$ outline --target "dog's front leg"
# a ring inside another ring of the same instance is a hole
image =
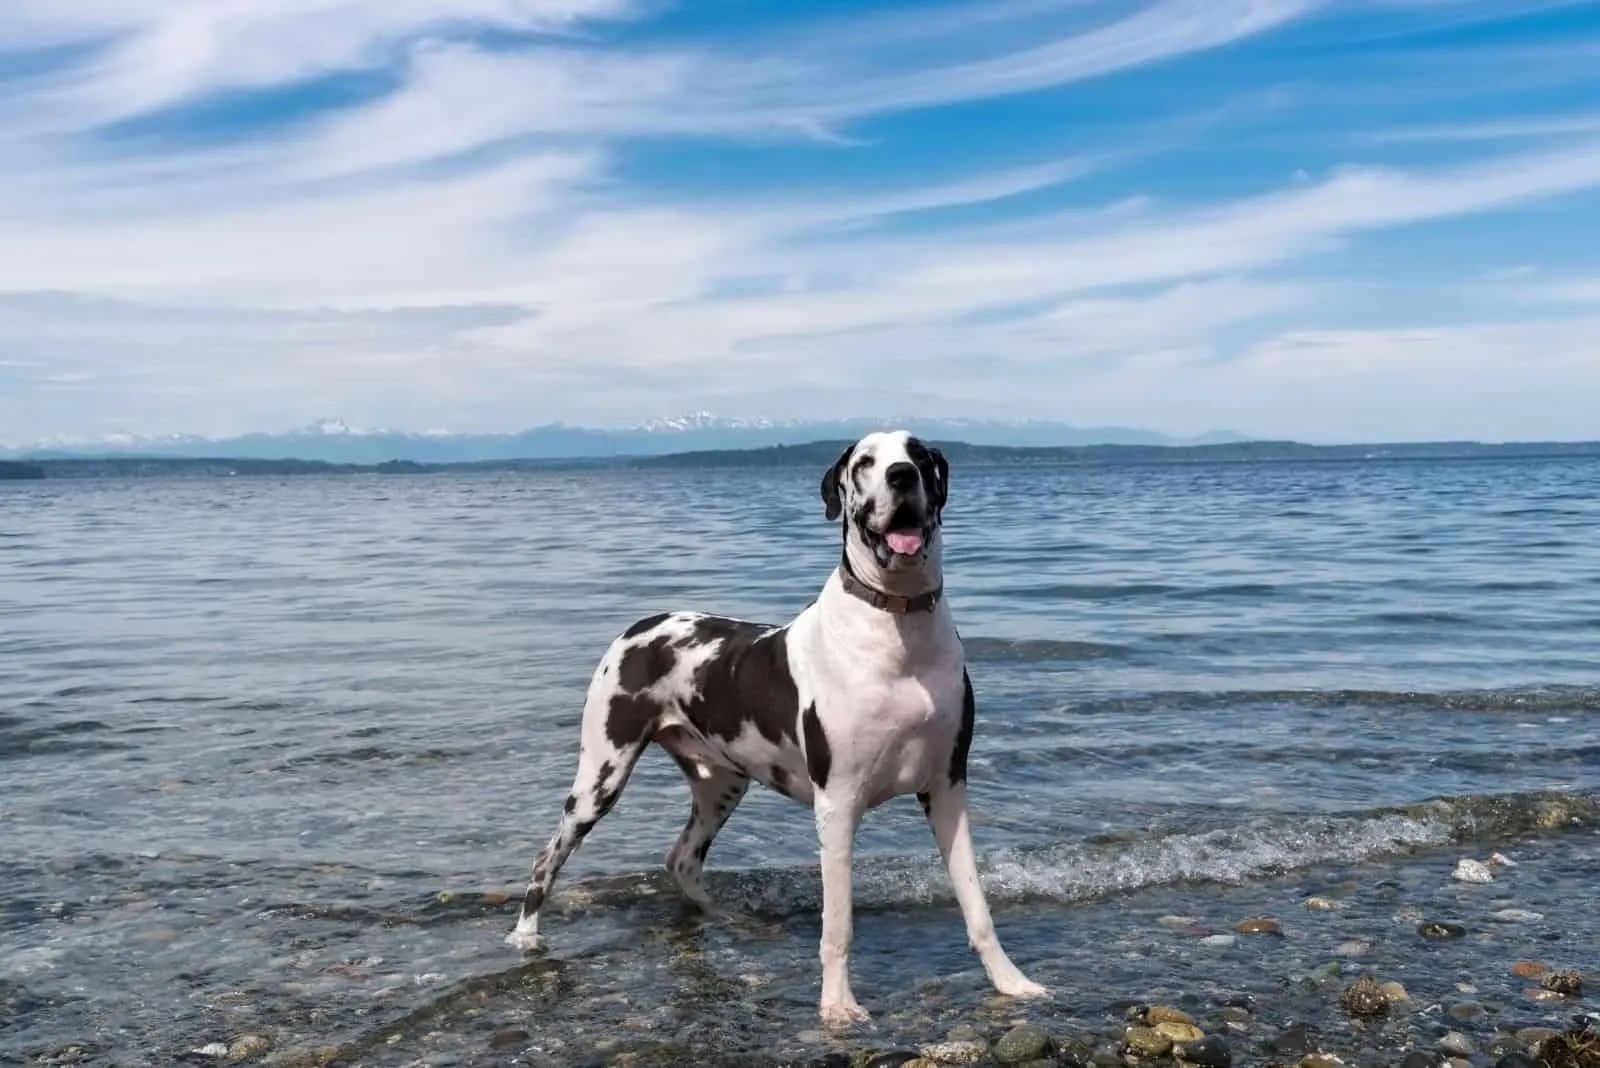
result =
[[[964,781],[950,782],[942,777],[929,792],[921,797],[945,862],[964,918],[970,943],[977,953],[992,983],[1001,994],[1016,997],[1043,997],[1049,995],[1047,989],[1027,979],[1008,957],[999,942],[978,876],[966,802],[966,785]]]
[[[820,954],[822,969],[821,1015],[823,1022],[830,1026],[845,1026],[867,1020],[870,1016],[857,1002],[851,991],[848,959],[852,936],[852,859],[854,838],[861,818],[861,809],[858,803],[829,797],[820,788],[816,793],[814,808],[820,846],[823,898]]]

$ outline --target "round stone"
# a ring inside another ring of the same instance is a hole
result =
[[[1336,901],[1326,897],[1318,896],[1313,896],[1305,899],[1304,906],[1311,911],[1335,911],[1343,907]]]
[[[257,1034],[247,1034],[235,1039],[228,1047],[227,1059],[231,1061],[243,1061],[259,1055],[267,1051],[270,1047],[271,1043],[269,1039]]]
[[[1127,1048],[1132,1052],[1141,1056],[1152,1057],[1160,1057],[1166,1055],[1172,1048],[1172,1039],[1153,1027],[1135,1026],[1127,1029],[1125,1040]]]
[[[1232,1061],[1231,1051],[1224,1040],[1217,1036],[1207,1036],[1198,1042],[1184,1046],[1179,1055],[1181,1061],[1185,1064],[1198,1066],[1198,1068],[1230,1068]]]
[[[1154,1029],[1171,1040],[1176,1045],[1186,1045],[1200,1042],[1205,1037],[1203,1032],[1193,1024],[1183,1023],[1175,1021],[1164,1021],[1154,1025]]]
[[[1466,1036],[1458,1032],[1449,1032],[1438,1042],[1438,1050],[1452,1057],[1470,1057],[1475,1052],[1475,1048],[1471,1040]]]
[[[1050,1046],[1050,1036],[1041,1029],[1030,1025],[1019,1025],[1006,1032],[994,1045],[993,1056],[996,1061],[1006,1064],[1016,1064],[1044,1057]]]
[[[1408,993],[1402,984],[1396,981],[1389,981],[1381,984],[1379,988],[1387,1000],[1393,1003],[1402,1003],[1409,1000]]]
[[[1549,972],[1549,966],[1538,961],[1521,961],[1512,966],[1511,971],[1513,975],[1523,978],[1538,978]]]
[[[1438,1053],[1417,1050],[1412,1050],[1400,1062],[1399,1068],[1438,1068],[1442,1059]]]
[[[1154,1026],[1168,1022],[1193,1025],[1196,1020],[1189,1014],[1174,1007],[1162,1005],[1156,1005],[1148,1009],[1145,1015],[1149,1025]]]
[[[1282,926],[1280,922],[1269,917],[1254,917],[1242,921],[1235,925],[1235,931],[1240,934],[1249,935],[1282,935]]]
[[[1582,994],[1582,979],[1580,974],[1576,972],[1566,972],[1564,973],[1552,973],[1542,978],[1540,984],[1543,989],[1565,997],[1576,997]]]

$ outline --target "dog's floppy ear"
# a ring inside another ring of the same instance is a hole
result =
[[[839,518],[842,511],[841,485],[844,472],[854,448],[853,444],[846,447],[838,459],[824,474],[821,483],[821,496],[825,506],[825,518],[831,521]]]
[[[935,507],[942,509],[948,497],[949,479],[949,464],[942,452],[938,448],[929,447],[929,454],[935,470],[937,484],[935,488]]]

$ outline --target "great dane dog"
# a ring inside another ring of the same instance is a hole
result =
[[[508,943],[527,950],[538,945],[537,917],[561,866],[616,801],[641,753],[652,740],[670,753],[689,780],[693,808],[665,861],[686,897],[709,908],[700,873],[711,843],[754,779],[813,809],[819,838],[823,892],[821,1016],[829,1024],[842,1025],[868,1018],[852,994],[847,963],[852,936],[852,850],[862,814],[898,795],[916,793],[932,826],[964,917],[969,939],[998,992],[1022,998],[1046,995],[1009,960],[997,938],[979,881],[966,806],[967,757],[974,725],[974,699],[960,640],[942,590],[941,522],[948,491],[948,464],[939,452],[903,431],[872,433],[844,451],[820,482],[827,519],[843,519],[843,557],[815,601],[784,627],[689,612],[664,613],[639,620],[611,644],[592,678],[584,708],[577,773],[558,829],[533,864],[531,881]]]

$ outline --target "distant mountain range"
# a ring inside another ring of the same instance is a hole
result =
[[[641,457],[713,450],[739,450],[857,438],[870,430],[903,425],[930,439],[1013,447],[1108,445],[1192,446],[1246,441],[1242,435],[1218,431],[1193,438],[1176,438],[1156,432],[1116,426],[1079,427],[1057,422],[863,417],[843,420],[777,421],[720,418],[700,412],[619,430],[550,424],[508,434],[458,434],[440,431],[359,430],[333,418],[279,434],[258,433],[219,439],[185,435],[150,437],[122,435],[91,439],[51,439],[23,448],[0,449],[0,457],[27,459],[110,457],[213,458],[320,461],[338,464],[374,464],[397,460],[431,464],[519,460]]]
[[[381,474],[403,476],[440,472],[525,471],[684,468],[799,468],[818,472],[834,461],[848,439],[746,449],[709,450],[646,456],[485,460],[459,463],[399,460],[365,464],[299,459],[153,457],[128,455],[0,461],[0,480],[99,478],[205,477]],[[1564,458],[1600,459],[1600,442],[1507,443],[1437,442],[1353,445],[1310,445],[1287,441],[1252,441],[1199,445],[993,446],[941,440],[938,445],[957,466],[1030,465],[1266,464],[1282,463],[1545,459]]]

